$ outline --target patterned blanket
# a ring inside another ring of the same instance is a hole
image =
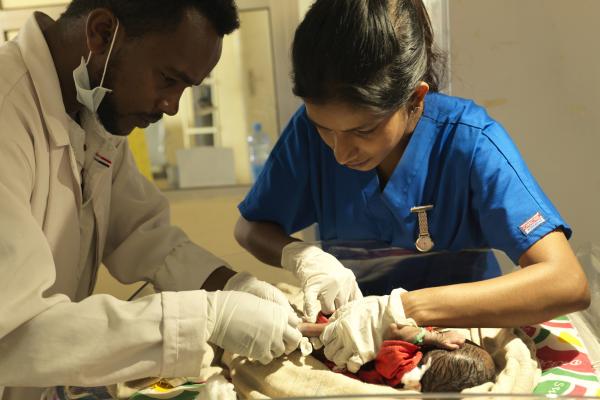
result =
[[[542,378],[534,390],[535,394],[546,394],[576,396],[600,396],[600,381],[591,363],[586,350],[578,333],[571,322],[567,317],[560,317],[540,325],[523,327],[522,329],[534,340],[536,348],[536,355],[542,369]]]

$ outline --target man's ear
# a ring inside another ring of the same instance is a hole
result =
[[[117,18],[110,10],[103,8],[98,8],[90,12],[87,18],[85,29],[87,37],[87,45],[88,47],[94,55],[103,55],[108,53],[113,36],[117,27]],[[118,42],[119,38],[115,38],[115,44]]]

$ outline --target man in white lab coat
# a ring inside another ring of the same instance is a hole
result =
[[[47,388],[59,385],[96,386],[149,376],[195,376],[211,356],[210,343],[264,362],[294,349],[299,343],[298,321],[278,290],[245,274],[234,274],[221,260],[191,242],[181,230],[170,225],[168,201],[136,170],[125,136],[135,127],[144,127],[164,114],[176,114],[182,90],[203,80],[219,60],[223,36],[238,28],[238,17],[233,0],[74,0],[58,22],[39,12],[31,16],[16,40],[0,47],[0,216],[0,386],[6,386],[2,399],[38,399]],[[120,282],[150,281],[160,293],[127,303],[106,295],[91,295],[101,261]]]

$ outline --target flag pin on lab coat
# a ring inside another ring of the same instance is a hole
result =
[[[427,211],[433,209],[433,205],[426,205],[424,206],[416,206],[411,208],[411,213],[417,213],[418,217],[419,231],[419,235],[415,243],[416,249],[421,252],[428,252],[434,247],[434,243],[429,233],[427,215]]]

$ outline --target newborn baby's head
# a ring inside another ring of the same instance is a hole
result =
[[[464,345],[457,350],[432,349],[426,352],[422,360],[423,365],[430,362],[430,367],[423,375],[420,382],[422,392],[460,392],[465,389],[483,384],[490,381],[495,382],[496,372],[494,363],[490,355],[487,351],[470,341],[466,341]]]

